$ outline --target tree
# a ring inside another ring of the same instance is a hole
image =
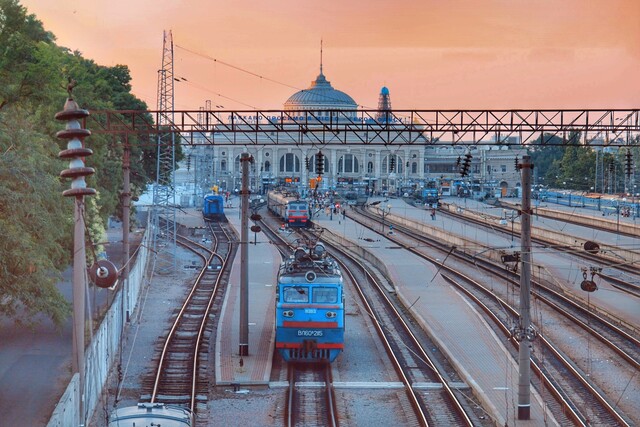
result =
[[[12,127],[3,122],[0,131],[0,226],[3,235],[0,241],[0,313],[13,318],[19,323],[31,324],[37,320],[36,314],[42,313],[51,318],[59,327],[69,314],[69,305],[57,290],[55,283],[61,279],[60,271],[68,264],[71,232],[71,222],[68,214],[71,210],[71,204],[61,196],[62,186],[56,174],[60,167],[53,159],[53,146],[46,138],[29,128],[29,123],[15,120]]]
[[[60,180],[59,172],[68,166],[56,155],[67,143],[54,135],[65,126],[54,119],[54,114],[61,110],[66,96],[67,77],[72,77],[78,82],[72,94],[83,109],[146,109],[146,105],[131,94],[129,69],[124,65],[105,67],[55,44],[53,35],[44,30],[41,23],[14,0],[0,0],[0,229],[3,235],[0,241],[0,315],[6,315],[21,323],[33,323],[42,314],[51,318],[60,327],[69,312],[69,307],[55,286],[72,257],[72,203],[60,193],[70,185]],[[85,159],[88,166],[96,168],[96,174],[87,179],[88,185],[98,191],[98,197],[87,198],[85,218],[91,242],[101,241],[106,218],[118,212],[122,182],[121,164],[122,144],[111,137],[95,134],[84,141],[95,153]],[[144,188],[155,170],[132,157],[132,181],[135,188]],[[156,145],[148,143],[148,137],[130,138],[134,156],[144,157],[148,153],[155,153]]]

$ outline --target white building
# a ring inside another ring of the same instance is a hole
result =
[[[429,181],[434,181],[454,195],[464,186],[479,196],[489,193],[493,196],[497,192],[505,196],[512,194],[519,183],[519,176],[514,167],[515,156],[523,157],[527,150],[495,145],[475,146],[468,150],[462,146],[451,147],[440,141],[438,145],[428,145],[427,137],[415,132],[411,135],[396,134],[394,142],[387,147],[363,144],[361,139],[341,141],[339,135],[333,136],[329,133],[321,140],[300,134],[301,144],[274,144],[267,138],[263,146],[248,140],[246,146],[241,142],[248,137],[241,134],[234,135],[234,145],[197,146],[186,150],[190,169],[186,172],[187,160],[182,162],[176,176],[177,184],[184,182],[188,189],[190,182],[200,183],[193,188],[196,201],[216,186],[221,191],[233,192],[241,188],[241,175],[240,154],[249,152],[255,160],[250,169],[250,186],[253,193],[263,192],[276,185],[295,185],[304,193],[309,187],[309,179],[316,177],[316,155],[320,150],[325,156],[325,168],[322,180],[319,184],[321,189],[355,189],[362,192],[391,193],[399,194],[419,189]],[[284,104],[284,110],[295,116],[295,111],[313,111],[313,116],[304,116],[299,119],[326,120],[337,110],[351,110],[356,120],[358,104],[347,94],[334,88],[324,75],[321,66],[320,73],[308,88],[294,93]],[[467,152],[472,154],[471,168],[467,177],[461,178],[456,161]],[[382,87],[378,109],[383,111],[391,107],[388,88]],[[364,136],[374,142],[383,136]],[[384,114],[379,114],[375,121],[384,120]]]

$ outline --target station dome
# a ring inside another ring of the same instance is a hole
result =
[[[296,110],[356,110],[358,106],[354,99],[347,94],[339,90],[333,88],[331,84],[323,74],[321,69],[320,73],[307,89],[301,90],[293,94],[284,104],[284,109],[289,111]]]

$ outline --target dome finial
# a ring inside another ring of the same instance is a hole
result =
[[[322,76],[323,72],[323,41],[321,37],[320,55],[320,73]]]

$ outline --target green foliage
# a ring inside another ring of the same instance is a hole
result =
[[[68,265],[72,223],[69,218],[72,207],[68,200],[61,197],[62,186],[56,174],[60,167],[53,157],[55,148],[49,141],[28,127],[28,123],[17,121],[8,126],[6,122],[0,122],[0,226],[3,235],[0,241],[0,288],[2,296],[0,303],[0,313],[14,318],[17,322],[29,324],[34,321],[36,314],[42,313],[50,317],[57,325],[61,325],[69,312],[69,305],[57,291],[56,283],[61,277],[60,272]]]
[[[60,327],[69,312],[69,306],[57,291],[56,284],[71,260],[72,220],[72,203],[61,195],[62,191],[69,188],[69,182],[60,182],[59,173],[69,165],[56,156],[66,146],[66,142],[55,137],[56,132],[64,128],[64,123],[55,120],[54,115],[63,108],[69,76],[78,82],[72,96],[84,109],[147,109],[146,105],[131,94],[131,79],[128,68],[124,65],[105,67],[55,44],[53,35],[45,30],[40,22],[15,0],[0,0],[0,229],[3,235],[0,241],[0,315],[7,315],[19,322],[31,323],[40,313],[48,316]],[[95,153],[84,161],[97,172],[87,179],[87,185],[98,190],[98,196],[86,198],[85,220],[91,241],[95,242],[103,240],[105,220],[111,215],[120,215],[120,193],[122,186],[122,138],[95,134],[84,141]],[[129,139],[132,146],[132,182],[134,195],[155,177],[155,143],[149,143],[148,135]]]

